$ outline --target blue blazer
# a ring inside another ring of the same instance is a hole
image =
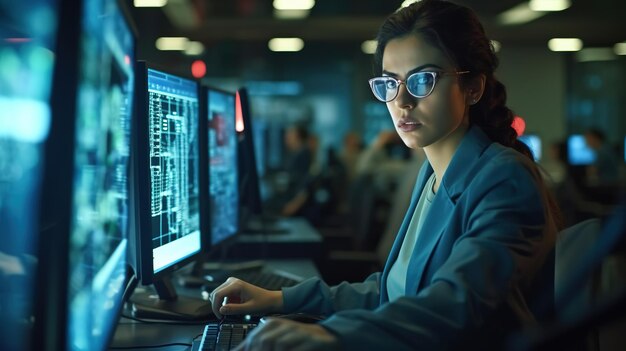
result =
[[[507,333],[535,321],[527,304],[535,277],[554,246],[557,229],[547,207],[547,193],[537,169],[526,156],[492,141],[477,127],[470,127],[450,162],[425,220],[409,263],[405,296],[389,303],[386,288],[386,280],[391,266],[396,260],[422,190],[433,171],[429,164],[425,163],[418,176],[410,205],[382,273],[375,273],[362,283],[350,284],[344,283],[331,288],[318,279],[311,279],[295,287],[283,289],[285,311],[301,311],[333,315],[321,324],[339,337],[345,349],[364,350],[438,350],[472,346],[484,348],[500,348]]]

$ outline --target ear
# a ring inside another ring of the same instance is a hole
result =
[[[473,77],[467,82],[466,89],[466,100],[469,105],[473,105],[477,103],[481,98],[484,92],[485,87],[486,77],[483,73]]]

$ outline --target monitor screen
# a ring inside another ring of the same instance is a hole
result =
[[[570,165],[588,165],[592,164],[595,160],[595,151],[588,146],[583,135],[570,135],[567,140],[567,147],[568,161]]]
[[[538,135],[530,134],[524,134],[517,138],[529,147],[534,158],[535,162],[539,162],[541,160],[542,152],[542,145],[540,137]]]
[[[84,3],[81,20],[82,33],[79,44],[78,75],[74,151],[73,184],[71,227],[69,242],[68,319],[67,350],[103,350],[107,348],[109,338],[115,329],[126,281],[126,259],[128,243],[129,203],[128,176],[134,76],[133,68],[135,39],[127,21],[116,1],[94,0]]]
[[[28,349],[30,328],[24,321],[29,320],[34,308],[35,277],[38,236],[38,219],[45,143],[49,135],[51,120],[50,98],[54,61],[54,52],[57,26],[57,2],[53,0],[34,0],[30,1],[0,1],[0,220],[2,235],[0,242],[0,331],[0,350]]]
[[[215,245],[232,236],[238,231],[239,210],[237,138],[235,126],[235,95],[215,89],[208,88],[207,93],[207,121],[209,168],[209,198],[211,246]]]
[[[148,100],[149,148],[150,196],[151,231],[153,267],[153,275],[200,252],[201,246],[200,235],[199,188],[198,97],[198,87],[196,82],[149,67],[147,81]]]

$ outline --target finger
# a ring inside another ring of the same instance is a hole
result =
[[[250,300],[242,303],[227,303],[220,307],[218,312],[222,315],[234,315],[249,314],[253,314],[261,312],[265,309],[259,306],[257,302],[253,300]]]
[[[210,295],[211,306],[213,311],[217,318],[221,318],[222,317],[219,311],[223,304],[224,298],[228,296],[230,299],[232,296],[232,300],[239,300],[240,287],[235,284],[233,279],[229,278],[226,282],[214,289]]]

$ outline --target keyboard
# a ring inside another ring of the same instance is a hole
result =
[[[224,323],[220,325],[219,323],[210,323],[205,326],[201,339],[193,342],[192,351],[224,351],[233,349],[242,342],[246,336],[257,324],[251,323]]]

